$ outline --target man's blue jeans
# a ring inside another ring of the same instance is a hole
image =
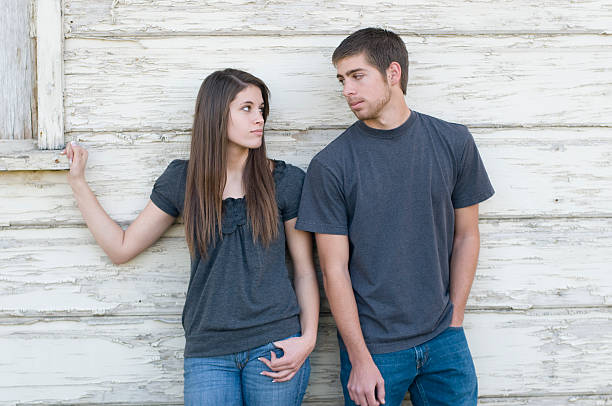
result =
[[[270,343],[247,351],[222,356],[195,358],[184,358],[184,396],[185,406],[243,406],[297,406],[301,404],[307,386],[310,373],[310,363],[308,358],[304,363],[301,368],[290,381],[273,383],[272,378],[259,374],[263,371],[269,371],[266,365],[257,359],[262,356],[270,360],[270,351],[274,351],[279,358],[284,354],[282,350]]]
[[[477,380],[473,363],[464,332],[462,327],[450,327],[435,338],[415,347],[396,352],[372,355],[374,361],[382,375],[385,383],[385,406],[399,406],[409,390],[413,406],[473,406],[477,404]],[[355,405],[350,399],[347,388],[351,367],[346,349],[341,347],[340,355],[341,361],[341,380],[346,406]]]

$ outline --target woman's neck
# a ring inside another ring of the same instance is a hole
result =
[[[248,148],[239,147],[234,145],[229,145],[227,151],[227,169],[228,175],[230,172],[235,173],[239,173],[241,174],[244,170],[248,156],[249,151]]]
[[[233,145],[229,145],[227,152],[226,182],[223,194],[223,199],[230,197],[237,198],[243,197],[245,193],[245,189],[242,181],[243,179],[243,174],[249,152],[248,148],[244,148]]]

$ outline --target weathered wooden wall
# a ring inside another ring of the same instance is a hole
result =
[[[35,72],[34,47],[31,29],[31,14],[30,0],[0,0],[0,36],[2,43],[0,50],[0,139],[31,139],[36,126],[36,107],[34,94]]]
[[[431,4],[408,1],[262,1],[236,0],[231,2],[64,0],[64,97],[66,140],[78,139],[91,151],[87,179],[112,217],[126,226],[146,203],[153,182],[171,159],[187,156],[193,102],[201,80],[215,69],[231,66],[246,69],[265,79],[272,91],[271,114],[266,135],[271,155],[306,168],[312,156],[354,120],[341,95],[329,57],[338,43],[353,30],[370,25],[385,26],[403,35],[411,56],[408,100],[415,110],[470,125],[498,194],[481,206],[482,252],[465,324],[480,381],[481,405],[612,405],[612,67],[612,4],[607,1],[441,1]],[[173,227],[156,245],[126,265],[114,266],[94,242],[77,210],[63,171],[13,171],[0,174],[0,404],[182,404],[182,334],[180,316],[188,277],[187,254],[180,224]],[[307,401],[309,405],[341,405],[334,324],[325,301]]]

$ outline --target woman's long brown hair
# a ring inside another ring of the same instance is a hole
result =
[[[187,172],[185,203],[183,215],[185,226],[186,239],[192,256],[198,251],[202,257],[207,257],[208,248],[214,245],[217,236],[222,239],[222,197],[226,182],[227,158],[227,130],[230,117],[229,105],[238,93],[250,85],[260,88],[264,102],[263,117],[264,123],[269,113],[269,90],[261,80],[246,72],[234,69],[225,69],[211,74],[203,81],[197,97],[192,136],[190,157]],[[277,238],[279,224],[273,175],[266,154],[264,138],[258,149],[250,149],[243,174],[248,220],[251,224],[254,240],[259,239],[265,246]]]

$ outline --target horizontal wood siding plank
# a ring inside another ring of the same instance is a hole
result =
[[[483,398],[479,399],[479,405],[504,406],[557,406],[561,405],[582,406],[608,406],[612,405],[612,394],[599,394],[595,395],[565,396],[556,396],[518,397],[488,398]]]
[[[189,257],[181,225],[174,225],[161,240],[129,263],[119,266],[113,265],[96,243],[86,228],[64,227],[47,229],[21,228],[0,230],[0,315],[36,316],[41,315],[86,315],[181,314],[189,275]],[[468,309],[524,309],[534,307],[573,307],[609,306],[612,302],[612,281],[609,276],[612,259],[612,219],[555,219],[510,221],[484,220],[480,224],[482,245],[478,270],[468,305]],[[324,300],[323,311],[329,311],[328,303]]]
[[[143,402],[174,402],[180,399],[182,391],[182,351],[184,343],[179,318],[98,317],[81,319],[28,319],[12,318],[0,320],[0,366],[0,402]],[[471,313],[466,318],[466,331],[479,377],[480,394],[486,397],[542,395],[554,388],[555,395],[582,397],[590,393],[603,395],[604,402],[612,390],[608,377],[612,375],[612,309],[603,309],[577,310],[558,309],[554,310],[498,313]],[[341,397],[338,381],[338,359],[334,325],[330,316],[323,316],[321,322],[319,340],[312,358],[313,369],[307,395],[307,400],[320,402]],[[540,404],[524,402],[519,404]]]
[[[36,313],[54,315],[146,314],[151,315],[180,314],[184,303],[189,275],[189,255],[183,235],[183,226],[177,225],[169,230],[162,239],[130,262],[120,266],[113,265],[86,228],[25,229],[0,231],[0,314],[25,315]]]
[[[609,186],[612,181],[612,132],[607,128],[505,129],[486,129],[474,128],[473,133],[497,194],[481,205],[480,214],[485,218],[538,217],[612,216],[612,190]],[[168,133],[101,134],[79,133],[78,138],[90,151],[86,176],[103,206],[115,220],[125,223],[132,221],[147,203],[153,183],[172,159],[188,157],[188,135]],[[65,172],[5,172],[0,178],[0,198],[3,210],[0,214],[0,225],[19,224],[23,225],[82,224],[82,219],[66,180]],[[342,130],[313,130],[302,132],[266,132],[270,156],[287,161],[306,169],[312,157],[339,134]]]
[[[102,39],[67,39],[65,43],[65,106],[67,131],[122,131],[185,130],[191,127],[196,95],[202,80],[214,70],[226,67],[246,69],[265,80],[272,90],[271,111],[268,129],[300,129],[350,125],[354,120],[342,96],[330,58],[334,48],[341,42],[343,36],[249,37],[220,36],[213,41],[203,41],[197,37]],[[473,125],[612,125],[612,81],[612,37],[599,35],[538,37],[525,35],[521,36],[404,36],[411,58],[407,101],[416,110],[452,121]]]
[[[584,395],[576,396],[550,395],[514,397],[516,396],[503,397],[479,398],[479,405],[511,406],[557,406],[561,405],[584,406],[607,406],[612,405],[612,395],[600,394],[595,395]],[[145,403],[141,402],[136,403],[122,402],[113,403],[105,402],[103,404],[95,403],[71,403],[71,406],[177,406],[183,406],[183,402],[149,402]],[[308,397],[304,400],[303,405],[308,406],[343,406],[344,402],[342,397],[334,398],[329,398],[321,401],[309,399]],[[35,405],[39,406],[47,404],[38,403],[20,403],[19,406],[31,406]],[[401,406],[411,406],[408,396]]]
[[[39,150],[36,140],[0,140],[0,172],[5,171],[42,170],[62,170],[69,169],[68,161],[60,155],[60,151],[56,150],[46,151],[48,150]]]
[[[565,0],[548,1],[544,4],[527,0],[503,1],[455,1],[449,0],[425,3],[416,1],[389,0],[331,1],[280,1],[257,3],[247,0],[224,2],[208,2],[149,0],[111,1],[65,0],[65,30],[68,36],[78,36],[95,34],[110,35],[167,35],[175,33],[205,34],[228,33],[240,34],[261,32],[266,33],[275,32],[287,35],[298,33],[348,33],[367,26],[381,26],[399,32],[471,33],[478,32],[609,32],[612,7],[608,1],[584,1],[576,2]]]
[[[505,397],[479,398],[479,405],[511,406],[557,406],[561,405],[584,406],[607,406],[612,405],[612,395],[601,394],[601,395],[561,396],[539,396],[517,397],[511,396]],[[183,402],[149,402],[145,403],[141,402],[135,403],[124,402],[112,403],[104,402],[103,404],[95,403],[71,403],[71,406],[176,406],[183,406]],[[334,398],[330,398],[320,401],[307,398],[303,402],[303,406],[343,406],[344,402],[342,397]],[[35,402],[37,403],[20,403],[19,406],[43,406],[47,404]],[[410,406],[411,404],[408,398],[402,403],[402,406]]]

